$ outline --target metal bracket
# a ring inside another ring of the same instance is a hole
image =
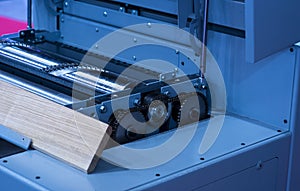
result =
[[[23,149],[28,150],[30,146],[31,142],[31,139],[24,136],[4,126],[0,125],[0,138],[1,138]]]
[[[179,74],[178,68],[175,68],[174,71],[168,72],[163,73],[159,75],[159,81],[166,81],[174,79],[177,77],[182,76],[180,75]]]
[[[27,30],[23,30],[19,32],[19,36],[21,40],[22,39],[26,42],[33,42],[35,39],[35,30],[33,29],[29,29]]]
[[[34,44],[44,42],[46,39],[46,37],[49,41],[49,39],[54,40],[58,40],[60,36],[60,33],[58,32],[53,32],[49,33],[49,32],[32,29],[26,29],[28,30],[23,30],[19,32],[19,38],[24,40],[25,43],[30,43]]]

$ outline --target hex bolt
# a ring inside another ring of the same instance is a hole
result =
[[[29,32],[32,34],[34,34],[34,31],[32,30]]]
[[[107,110],[105,106],[103,105],[101,105],[99,109],[101,113],[106,113]]]
[[[150,29],[152,25],[150,22],[149,23],[148,21],[147,25]]]
[[[104,11],[103,14],[103,16],[107,17],[108,15],[107,11]]]
[[[140,99],[138,98],[136,98],[133,102],[135,106],[139,106],[141,103]]]
[[[134,56],[132,57],[135,62],[137,59],[137,58],[138,57]]]
[[[21,36],[24,36],[25,35],[24,32],[21,32]]]
[[[66,8],[67,6],[68,8],[68,2],[66,0],[64,4]]]

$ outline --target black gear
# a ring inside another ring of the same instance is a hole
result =
[[[179,99],[181,103],[179,107],[177,104],[177,112],[176,110],[174,111],[178,113],[176,119],[179,125],[180,126],[196,122],[207,117],[208,115],[208,105],[204,95],[200,93],[191,93],[183,96]],[[197,102],[198,99],[198,105],[195,105]]]
[[[144,116],[141,112],[137,111],[133,112],[125,111],[117,111],[111,119],[110,121],[110,125],[112,128],[112,133],[111,138],[115,140],[117,142],[121,144],[122,144],[136,140],[144,137],[144,134],[146,134],[146,121]]]

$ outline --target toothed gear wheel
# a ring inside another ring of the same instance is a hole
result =
[[[199,93],[192,93],[185,96],[184,97],[181,101],[180,109],[178,110],[177,121],[179,125],[180,126],[196,122],[207,117],[208,113],[208,105],[206,100],[203,94]],[[198,104],[195,103],[199,102],[198,103]]]
[[[147,129],[146,121],[144,116],[141,112],[137,111],[133,112],[125,111],[119,111],[114,114],[114,116],[111,121],[110,125],[112,126],[113,131],[111,137],[117,142],[121,144],[136,140],[142,138],[143,138],[146,133]]]
[[[149,95],[145,96],[144,101],[143,103],[148,106],[147,114],[148,124],[156,129],[158,129],[166,122],[169,117],[168,108],[168,98],[166,95],[160,94],[151,94],[153,95]]]

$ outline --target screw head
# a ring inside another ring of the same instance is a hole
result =
[[[141,102],[139,98],[136,98],[133,103],[134,103],[135,106],[139,106],[141,103]]]
[[[132,57],[134,61],[138,59],[136,58],[138,57],[134,56]]]
[[[124,12],[125,10],[122,6],[121,8],[120,6],[119,11]]]
[[[168,96],[169,94],[170,96],[170,92],[168,91],[164,92],[164,94]]]
[[[67,6],[68,8],[68,2],[66,0],[64,4],[66,8]]]
[[[152,25],[150,22],[149,23],[148,21],[147,25],[150,29]]]
[[[105,113],[107,111],[105,106],[103,105],[101,105],[99,109],[101,113]]]
[[[104,11],[103,14],[103,16],[107,17],[108,15],[107,11]]]
[[[135,98],[137,99],[134,99],[133,103],[136,107],[137,106],[141,105],[141,100],[139,98]]]

